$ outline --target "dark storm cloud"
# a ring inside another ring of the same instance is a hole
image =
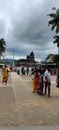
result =
[[[53,39],[54,33],[48,25],[49,17],[46,15],[52,12],[52,8],[55,6],[57,8],[58,8],[59,2],[59,0],[27,0],[9,0],[11,1],[5,0],[5,4],[3,4],[4,2],[4,0],[0,0],[0,19],[1,17],[0,24],[2,19],[2,21],[3,21],[1,26],[2,28],[0,32],[0,37],[2,33],[3,35],[4,33],[3,37],[4,36],[7,42],[7,52],[9,52],[11,56],[11,50],[14,49],[16,53],[16,55],[21,56],[25,56],[26,58],[26,54],[30,53],[30,51],[34,51],[35,55],[37,59],[41,59],[49,53],[56,53],[56,46],[53,45]],[[43,53],[44,50],[44,55]],[[4,22],[4,26],[3,24]],[[4,27],[5,25],[5,29]]]
[[[13,28],[14,26],[12,34],[15,40],[22,42],[26,41],[27,42],[30,44],[39,44],[41,46],[45,44],[43,43],[47,44],[47,41],[48,43],[51,39],[52,41],[52,35],[51,37],[50,33],[52,34],[50,29],[49,31],[48,24],[48,20],[47,16],[48,12],[44,7],[43,9],[44,5],[43,7],[42,5],[43,10],[38,8],[40,7],[37,5],[36,6],[32,6],[31,10],[28,9],[30,8],[27,8],[28,12],[28,14],[25,9],[23,9],[25,12],[26,13],[22,15],[25,15],[21,18],[24,20],[18,21],[18,17],[19,19],[20,17],[18,14],[16,22],[14,19],[13,24],[14,25]],[[32,9],[33,8],[35,9]]]

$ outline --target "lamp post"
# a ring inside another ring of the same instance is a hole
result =
[[[13,50],[13,69],[14,67],[14,48]]]

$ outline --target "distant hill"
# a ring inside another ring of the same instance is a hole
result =
[[[13,59],[6,59],[5,63],[9,65],[13,65]],[[18,60],[14,60],[14,64],[16,65],[17,61]]]
[[[9,59],[3,60],[5,59],[0,59],[0,63],[7,64],[8,65],[12,65],[13,63],[13,59]],[[18,60],[14,60],[15,65],[16,65],[17,61]]]

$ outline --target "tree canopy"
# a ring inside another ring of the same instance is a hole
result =
[[[0,59],[2,55],[3,57],[4,52],[5,54],[6,47],[6,43],[4,39],[2,37],[0,40]]]
[[[52,30],[56,29],[54,30],[56,31],[54,32],[59,33],[59,9],[56,9],[55,7],[51,8],[56,12],[48,14],[49,17],[50,15],[51,19],[48,23],[48,27],[50,24],[52,26],[51,29]]]

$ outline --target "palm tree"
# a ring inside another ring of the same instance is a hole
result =
[[[54,44],[57,43],[58,51],[58,56],[59,54],[59,36],[55,35],[57,36],[54,36],[54,40],[55,38],[54,43]]]
[[[51,27],[52,25],[51,30],[54,30],[55,28],[56,34],[59,33],[59,9],[56,9],[55,7],[51,9],[55,10],[55,12],[47,15],[50,16],[52,19],[48,22],[48,26],[51,25]]]
[[[6,49],[6,43],[4,39],[2,37],[0,40],[0,60],[2,55],[3,56],[4,53]]]

